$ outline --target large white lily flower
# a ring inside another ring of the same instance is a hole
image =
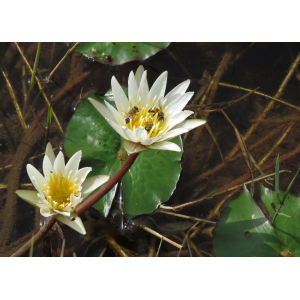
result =
[[[39,208],[42,216],[47,217],[55,215],[56,219],[64,223],[72,228],[82,234],[86,234],[84,226],[81,220],[78,216],[75,210],[76,206],[82,202],[90,193],[108,180],[110,176],[102,175],[95,176],[85,179],[92,168],[88,167],[78,169],[82,154],[81,151],[76,152],[69,160],[65,166],[64,156],[61,150],[56,158],[50,143],[48,143],[46,149],[43,161],[43,170],[44,176],[34,167],[31,164],[27,164],[27,172],[30,179],[37,191],[23,190],[17,190],[16,192],[19,197],[31,204]]]
[[[149,148],[156,149],[177,151],[181,151],[180,146],[168,141],[175,137],[205,123],[207,121],[198,119],[188,120],[184,120],[194,112],[187,110],[182,110],[195,93],[191,92],[185,93],[191,80],[187,80],[178,85],[164,97],[167,80],[167,70],[159,76],[149,91],[147,79],[147,73],[141,65],[135,75],[131,71],[128,81],[128,92],[129,100],[113,75],[111,82],[113,96],[117,109],[105,101],[106,106],[89,97],[90,102],[107,121],[114,130],[124,138],[124,147],[128,153],[134,153],[143,151]]]

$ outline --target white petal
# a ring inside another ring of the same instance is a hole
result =
[[[56,215],[56,211],[55,213],[52,208],[44,207],[43,206],[40,210],[41,215],[45,217],[50,217],[48,216]]]
[[[42,204],[41,207],[46,207],[44,208],[52,209],[52,205],[44,198],[46,197],[40,196],[42,195],[38,193],[37,196]]]
[[[30,179],[35,186],[38,191],[41,192],[44,190],[44,184],[46,184],[46,181],[44,177],[37,169],[30,164],[27,164],[26,169],[27,167],[27,172]]]
[[[142,141],[141,144],[148,146],[148,145],[152,144],[158,140],[162,139],[161,138],[161,136],[158,137],[148,138]]]
[[[169,92],[165,97],[166,98],[168,98],[173,95],[178,94],[183,95],[186,91],[190,83],[190,80],[187,80],[178,85]]]
[[[106,106],[99,102],[91,98],[87,98],[94,107],[104,118],[109,119],[113,121],[114,121],[114,118],[110,112],[107,108]]]
[[[138,92],[138,99],[140,99],[141,100],[140,105],[141,108],[145,107],[148,103],[148,94],[149,92],[147,78],[147,71],[145,71],[142,76]]]
[[[109,180],[110,176],[104,175],[97,175],[86,179],[82,184],[82,192],[81,190],[83,200],[92,192],[100,186]]]
[[[125,124],[125,120],[115,108],[110,104],[106,101],[105,102],[105,103],[110,112],[113,116],[116,124],[121,125],[119,126],[124,126]]]
[[[178,128],[174,129],[174,127],[172,130],[162,135],[162,136],[159,140],[159,142],[166,141],[164,140],[169,140],[180,135],[189,131],[188,129],[184,128]]]
[[[66,163],[65,172],[66,176],[68,176],[71,171],[73,171],[72,174],[76,173],[78,171],[79,165],[82,156],[82,152],[81,150],[77,152],[69,159],[69,160],[67,164]]]
[[[164,107],[168,107],[168,111],[171,107],[172,109],[172,103],[178,99],[179,99],[183,96],[182,95],[176,94],[174,95],[173,95],[169,97],[165,97],[163,101]]]
[[[129,100],[132,100],[132,105],[135,106],[137,105],[138,101],[138,86],[136,80],[132,71],[131,71],[129,75],[128,84],[128,92]]]
[[[121,127],[122,126],[120,126],[112,121],[108,119],[106,119],[106,120],[115,131],[125,139],[129,139],[128,138],[123,131]]]
[[[185,120],[186,118],[194,113],[193,111],[186,110],[178,113],[176,115],[170,116],[169,121],[168,127],[168,131],[178,124]]]
[[[24,200],[30,204],[35,206],[36,207],[40,208],[44,205],[43,204],[39,199],[37,195],[38,193],[36,191],[24,190],[17,190],[16,193],[20,198]]]
[[[53,167],[53,165],[55,160],[55,156],[51,143],[48,142],[46,148],[45,155],[48,156]]]
[[[70,217],[70,212],[62,211],[54,209],[53,210],[54,212],[60,215]]]
[[[176,144],[171,142],[166,141],[155,143],[154,144],[147,146],[152,149],[168,150],[173,151],[180,152],[182,151],[180,147]]]
[[[125,133],[128,137],[130,141],[137,143],[138,143],[147,138],[147,133],[144,127],[141,126],[133,131],[125,126],[122,127],[122,128]]]
[[[45,155],[43,161],[43,172],[46,179],[48,179],[51,175],[53,172],[53,165],[50,160],[49,156]]]
[[[123,144],[126,151],[130,154],[144,151],[148,149],[147,147],[139,143],[135,143],[130,141],[124,140],[124,144]]]
[[[70,215],[72,216],[68,217],[61,215],[57,215],[55,216],[57,220],[63,223],[80,233],[84,235],[86,232],[83,224],[81,220],[78,216],[76,212],[75,211]]]
[[[65,168],[65,164],[64,157],[63,153],[60,151],[55,160],[53,168],[54,168],[54,172],[58,175],[60,175],[60,172],[64,172]]]
[[[173,127],[173,130],[179,128],[183,128],[188,130],[188,131],[193,129],[206,123],[206,120],[198,119],[193,119],[189,120],[186,120]]]
[[[114,100],[116,104],[118,110],[121,115],[124,111],[126,112],[129,106],[129,102],[126,96],[124,91],[121,86],[118,82],[114,76],[113,76],[111,80],[111,83]]]
[[[154,98],[161,99],[159,98],[163,97],[165,92],[167,81],[168,72],[166,71],[165,71],[158,77],[153,85],[150,90],[148,98],[151,103],[149,104],[151,105]]]
[[[176,114],[181,111],[183,110],[183,109],[187,104],[192,97],[194,93],[195,92],[190,92],[183,95],[179,98],[175,99],[172,103],[172,104],[169,109],[166,113],[166,114],[170,113],[171,114]]]
[[[75,173],[72,175],[70,180],[71,182],[75,180],[77,177],[77,183],[81,185],[86,178],[86,177],[88,174],[92,169],[91,167],[87,167],[83,168],[79,170]]]
[[[139,87],[143,73],[144,73],[144,67],[141,65],[140,65],[137,70],[135,74],[135,79],[138,87]]]
[[[82,195],[78,196],[76,196],[73,194],[71,194],[70,199],[71,203],[70,203],[71,205],[72,211],[74,207],[75,209],[83,200]]]

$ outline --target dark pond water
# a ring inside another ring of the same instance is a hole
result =
[[[183,136],[184,151],[182,161],[182,173],[174,193],[165,205],[176,207],[197,200],[217,189],[238,186],[251,179],[251,174],[239,147],[236,148],[237,138],[233,127],[219,109],[223,108],[226,114],[236,128],[245,138],[246,145],[256,161],[265,172],[274,173],[273,163],[278,153],[285,158],[281,165],[281,169],[292,171],[281,175],[281,189],[285,189],[299,166],[300,156],[298,151],[291,152],[299,147],[299,133],[298,110],[288,105],[300,106],[300,77],[297,59],[300,49],[300,43],[172,43],[168,48],[141,62],[148,72],[149,86],[163,71],[168,70],[167,92],[187,78],[192,79],[188,91],[194,91],[195,95],[189,104],[189,108],[197,112],[197,117],[207,119],[207,124]],[[0,105],[2,114],[0,125],[0,256],[10,256],[40,228],[43,220],[38,211],[15,195],[15,190],[33,188],[25,185],[30,183],[25,167],[28,162],[41,170],[45,144],[46,122],[46,109],[45,98],[36,85],[26,99],[31,77],[24,61],[14,43],[1,43]],[[50,82],[44,81],[69,48],[65,43],[43,43],[37,73],[46,96],[52,104],[63,131],[53,122],[50,128],[49,138],[54,147],[63,151],[64,134],[69,121],[80,102],[80,90],[84,97],[92,92],[102,95],[110,88],[110,80],[114,74],[125,86],[130,70],[136,70],[140,63],[135,61],[119,66],[105,66],[88,59],[79,53],[73,52],[55,72]],[[159,247],[160,239],[142,230],[141,226],[145,225],[181,244],[188,230],[195,224],[195,220],[160,213],[134,218],[125,231],[120,228],[118,204],[117,200],[107,220],[92,208],[83,217],[88,234],[84,237],[68,228],[62,228],[66,241],[65,256],[90,256],[113,256],[120,255],[119,245],[127,256],[152,256]],[[237,198],[241,191],[241,187],[215,196],[211,199],[186,206],[176,213],[188,216],[218,222],[220,210],[231,200]],[[213,256],[212,242],[214,224],[201,222],[190,231],[189,249],[186,245],[181,252],[180,256]],[[57,237],[51,233],[34,251],[35,256],[51,256],[57,248]],[[20,43],[19,45],[32,68],[38,43]],[[29,127],[25,133],[17,113],[5,76],[9,81],[17,102]],[[177,256],[178,249],[163,241],[159,256]],[[299,179],[290,191],[296,196],[299,192]],[[275,97],[287,103],[273,102],[270,97]],[[254,193],[255,200],[258,188],[257,182]],[[35,130],[30,129],[36,121]],[[257,92],[249,94],[253,89]]]

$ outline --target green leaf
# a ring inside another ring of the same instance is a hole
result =
[[[214,230],[213,248],[215,256],[242,257],[260,257],[279,256],[280,250],[277,236],[273,227],[253,200],[246,187],[245,186],[243,192],[239,198],[233,201],[222,211],[221,218]]]
[[[83,42],[75,48],[75,51],[83,53],[86,56],[94,59],[104,64],[110,65],[114,65],[123,64],[129,61],[136,60],[143,60],[155,54],[159,51],[167,47],[171,43],[167,42],[127,42]]]
[[[293,256],[300,256],[300,213],[299,215],[300,207],[300,198],[295,197],[289,194],[288,194],[284,203],[281,207],[280,212],[277,216],[274,222],[274,227],[281,244],[281,249],[284,250],[289,249]],[[277,196],[276,192],[272,191],[265,187],[261,186],[261,198],[267,208],[270,215],[270,219],[272,220],[275,214],[275,212],[280,206],[280,202]],[[285,195],[285,192],[279,192],[279,195],[281,202]]]
[[[175,189],[180,174],[181,168],[180,163],[182,152],[166,151],[150,149],[140,153],[133,165],[123,178],[122,181],[124,193],[125,213],[128,219],[141,214],[148,214],[155,210],[159,204],[168,200]],[[123,138],[121,138],[93,106],[85,99],[78,107],[67,127],[64,146],[68,157],[72,156],[76,151],[82,150],[82,159],[80,167],[88,166],[92,167],[92,171],[89,176],[101,174],[106,174],[112,176],[120,167],[122,163],[117,156],[117,151],[122,148]],[[116,189],[116,187],[93,206],[101,211],[106,217],[109,211]],[[104,104],[104,98],[114,106],[111,93],[109,91],[103,98],[94,94],[89,95],[86,99],[90,97]],[[181,137],[177,137],[171,141],[177,144],[182,148]]]

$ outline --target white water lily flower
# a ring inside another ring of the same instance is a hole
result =
[[[44,176],[34,167],[30,164],[27,164],[27,172],[30,179],[37,191],[23,190],[17,190],[16,192],[19,197],[31,204],[39,208],[42,216],[47,217],[55,215],[56,219],[64,223],[72,228],[82,234],[86,234],[84,226],[81,220],[78,216],[75,210],[76,206],[80,204],[90,193],[108,180],[110,176],[102,175],[94,176],[86,179],[87,175],[93,169],[89,167],[78,169],[82,154],[81,151],[76,152],[69,160],[65,166],[64,156],[61,150],[56,158],[50,143],[48,143],[46,149],[43,161],[43,170]]]
[[[156,149],[177,151],[181,151],[180,147],[176,144],[168,141],[175,137],[187,132],[207,122],[199,119],[187,120],[185,119],[195,112],[187,110],[182,110],[195,93],[191,92],[185,93],[191,80],[187,80],[178,85],[164,97],[167,80],[167,70],[159,76],[149,91],[147,79],[147,73],[141,65],[135,75],[131,71],[128,81],[128,92],[129,100],[113,75],[111,82],[113,96],[117,109],[105,101],[106,106],[89,97],[90,102],[107,121],[114,130],[124,138],[124,147],[128,153],[134,153],[143,151],[149,148]]]

